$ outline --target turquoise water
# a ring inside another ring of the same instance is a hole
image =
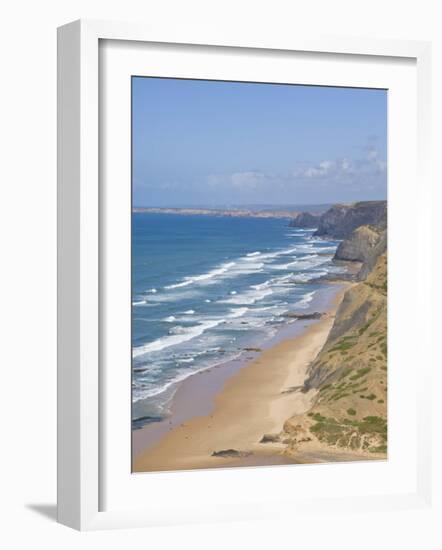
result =
[[[245,218],[134,213],[132,233],[132,393],[134,426],[163,417],[168,414],[168,406],[179,381],[196,372],[239,356],[247,346],[259,346],[272,337],[282,325],[292,321],[283,315],[290,311],[308,311],[317,296],[327,285],[319,280],[323,275],[340,270],[331,261],[338,242],[321,240],[312,236],[313,230],[290,229],[286,219]]]

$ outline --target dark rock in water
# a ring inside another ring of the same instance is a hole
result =
[[[362,225],[371,225],[375,226],[380,230],[385,229],[387,224],[387,201],[365,201],[352,204],[338,204],[333,206],[319,217],[318,230],[313,234],[316,236],[326,236],[339,239],[343,239],[348,238],[353,231],[358,227]]]
[[[298,319],[305,320],[313,320],[322,318],[323,314],[323,313],[319,312],[305,313],[298,313],[288,312],[282,315],[285,317]]]
[[[271,443],[278,442],[280,441],[280,437],[279,434],[264,434],[261,440],[260,439],[260,443]]]
[[[218,457],[222,457],[226,458],[235,457],[246,457],[252,455],[252,452],[246,451],[241,451],[234,449],[225,449],[227,450],[214,451],[211,456]]]
[[[314,228],[318,227],[319,215],[315,215],[308,212],[301,212],[294,218],[290,222],[288,227],[309,228]]]
[[[376,231],[369,226],[364,225],[354,230],[349,237],[340,243],[336,251],[334,258],[335,260],[354,261],[363,262],[367,260],[372,250],[380,240],[380,233]]]
[[[262,349],[261,348],[253,347],[247,347],[243,348],[244,351],[253,352],[257,352],[257,353],[262,351]]]

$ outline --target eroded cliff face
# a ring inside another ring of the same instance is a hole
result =
[[[363,225],[376,226],[379,232],[386,228],[387,220],[387,205],[386,201],[365,201],[347,205],[338,204],[333,206],[319,217],[318,229],[315,233],[316,236],[327,236],[338,239],[343,239],[348,238],[355,229]]]
[[[308,212],[300,212],[295,218],[290,221],[289,225],[290,227],[309,228],[314,228],[318,227],[320,216],[312,214]]]
[[[311,408],[303,414],[294,416],[286,421],[280,438],[286,445],[285,453],[296,458],[304,452],[313,453],[320,451],[329,453],[348,452],[381,458],[385,457],[387,452],[387,249],[386,212],[380,215],[380,209],[376,215],[381,217],[378,224],[360,226],[350,232],[349,238],[342,242],[336,254],[337,259],[363,262],[355,283],[345,292],[343,300],[336,314],[333,326],[325,345],[310,366],[302,391],[316,390],[316,394]]]
[[[354,230],[349,237],[340,243],[336,251],[334,259],[346,261],[353,261],[364,262],[369,258],[372,251],[378,243],[381,238],[382,234],[373,227],[364,225]]]

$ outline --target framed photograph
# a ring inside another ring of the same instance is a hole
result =
[[[59,202],[58,521],[81,530],[291,515],[323,510],[364,510],[427,506],[431,488],[428,382],[431,364],[430,321],[430,250],[420,244],[432,240],[428,230],[431,189],[428,175],[430,46],[426,43],[336,38],[295,37],[287,43],[245,43],[226,34],[225,42],[212,44],[205,37],[159,36],[150,29],[127,24],[80,21],[59,28],[58,89]]]

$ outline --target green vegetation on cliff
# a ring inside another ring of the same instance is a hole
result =
[[[352,285],[345,293],[343,300],[336,314],[334,324],[324,347],[309,367],[303,391],[317,390],[311,409],[304,414],[294,416],[286,421],[283,434],[286,445],[286,454],[293,455],[304,449],[312,451],[317,447],[326,449],[331,452],[335,449],[385,456],[387,451],[387,266],[386,231],[382,226],[382,242],[379,238],[375,247],[370,242],[370,253],[364,255],[366,261],[361,270],[361,281]],[[360,228],[356,232],[363,233]]]

